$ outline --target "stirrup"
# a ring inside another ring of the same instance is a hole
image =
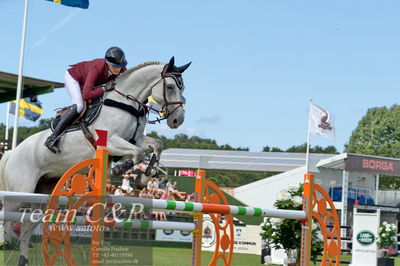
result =
[[[49,136],[44,144],[48,149],[54,153],[61,152],[60,148],[58,147],[60,140],[60,136],[58,136],[55,138],[54,139],[50,137]]]

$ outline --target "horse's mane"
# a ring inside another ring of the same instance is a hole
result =
[[[157,65],[162,64],[162,62],[156,61],[148,61],[143,63],[142,63],[133,67],[132,67],[119,75],[117,78],[117,80],[118,80],[125,77],[126,76],[131,73],[144,67],[151,65]]]

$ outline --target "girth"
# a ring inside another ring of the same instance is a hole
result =
[[[136,108],[131,105],[126,104],[122,103],[109,99],[105,99],[104,101],[104,105],[117,108],[125,111],[136,117],[141,117],[145,116],[148,112],[148,109],[146,108],[142,108],[141,110],[137,110]]]

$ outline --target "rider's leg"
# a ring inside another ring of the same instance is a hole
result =
[[[74,122],[79,115],[76,105],[75,104],[65,111],[61,117],[59,122],[53,132],[47,139],[45,143],[45,146],[49,148],[52,152],[57,153],[55,152],[59,151],[58,145],[59,139],[60,136],[69,125]]]
[[[59,151],[58,145],[59,139],[59,135],[63,133],[64,130],[76,119],[83,108],[83,101],[80,86],[78,82],[70,75],[68,71],[66,71],[65,76],[65,86],[67,90],[74,105],[64,113],[61,117],[60,121],[51,136],[49,136],[44,145],[49,148],[52,152],[57,153],[55,152]]]
[[[65,86],[71,99],[72,103],[77,105],[77,112],[80,113],[83,109],[84,106],[83,101],[81,90],[79,83],[70,75],[68,71],[66,71],[65,76]]]

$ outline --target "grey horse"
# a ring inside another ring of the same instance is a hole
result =
[[[46,139],[51,133],[49,129],[33,135],[26,139],[13,150],[6,152],[0,162],[0,190],[23,192],[34,192],[39,180],[47,179],[62,176],[65,171],[79,161],[94,157],[95,151],[93,147],[86,139],[81,131],[75,131],[65,134],[62,138],[60,144],[62,152],[54,154],[43,145]],[[120,75],[115,81],[115,90],[108,92],[103,96],[103,100],[109,100],[133,107],[139,110],[150,95],[161,106],[169,127],[173,129],[179,127],[184,121],[183,98],[182,94],[184,86],[181,74],[189,67],[190,63],[180,67],[174,66],[174,58],[172,57],[168,64],[157,62],[146,62],[130,69]],[[131,157],[134,163],[138,163],[144,159],[144,150],[152,149],[159,160],[163,145],[160,140],[148,137],[143,134],[148,117],[144,116],[138,119],[127,111],[111,106],[104,105],[99,116],[88,128],[93,132],[97,129],[109,131],[107,145],[110,157]],[[21,253],[19,265],[27,265],[28,247],[31,235],[33,230],[28,230],[29,225],[24,222],[20,242]],[[4,206],[4,211],[18,211],[20,203],[8,202]],[[9,234],[12,234],[11,225],[7,225],[5,231],[5,238],[10,238]],[[134,144],[129,141],[132,136],[135,131]]]

